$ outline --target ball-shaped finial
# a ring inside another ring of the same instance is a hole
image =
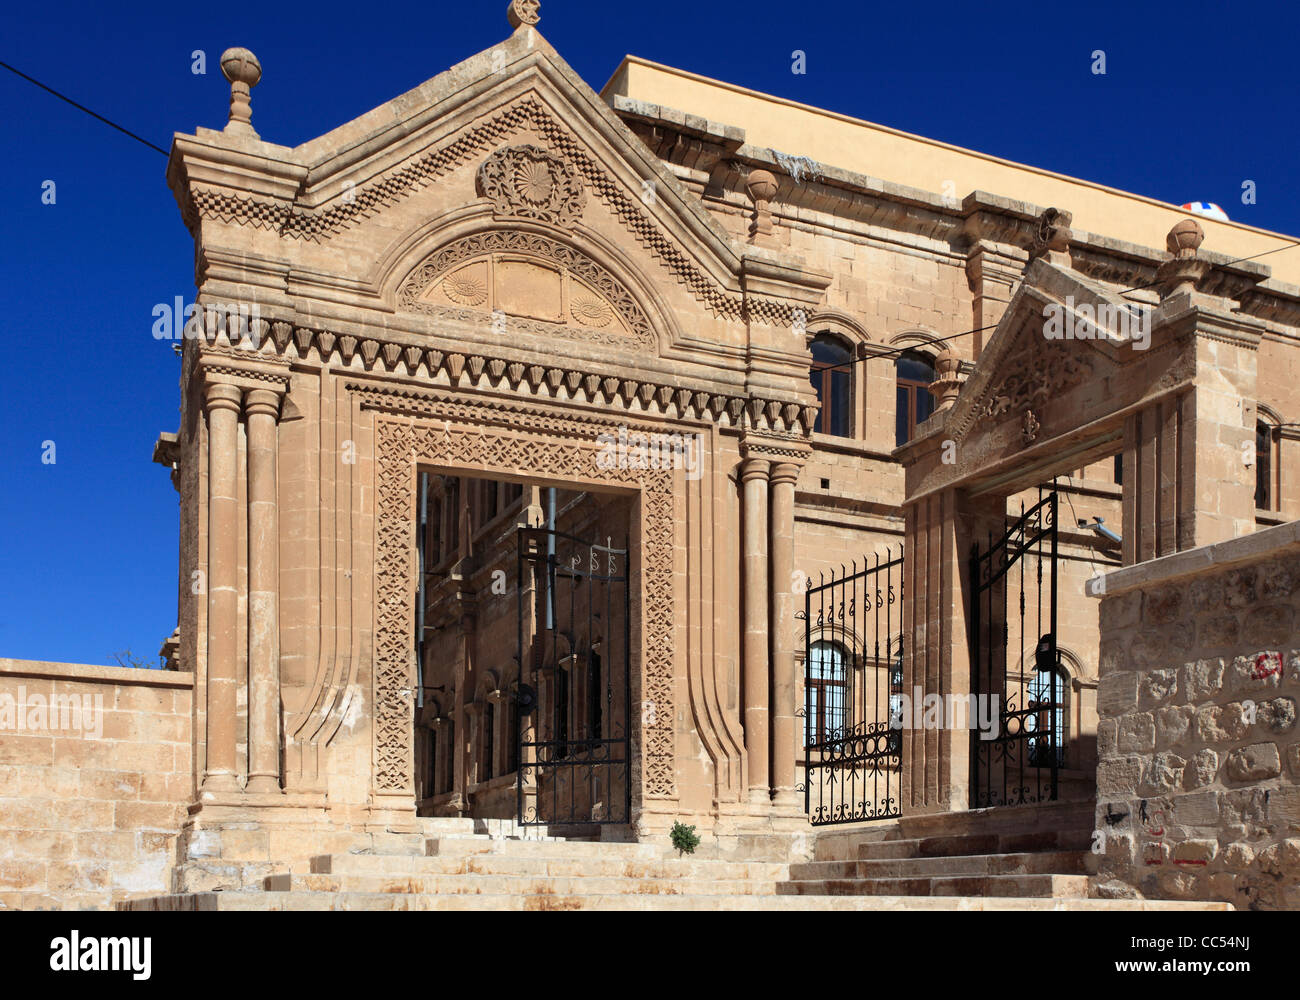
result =
[[[246,48],[234,47],[223,52],[220,63],[223,74],[230,83],[242,83],[251,88],[257,85],[261,78],[262,68],[256,56]]]
[[[1185,218],[1174,225],[1168,233],[1166,241],[1167,250],[1178,258],[1195,256],[1204,239],[1205,234],[1202,227],[1195,219]]]
[[[754,203],[770,201],[775,195],[778,189],[778,185],[775,176],[769,171],[762,169],[754,169],[749,172],[746,182],[746,191]]]
[[[511,0],[508,6],[507,13],[508,20],[512,28],[517,30],[522,26],[534,26],[540,22],[540,0]]]
[[[934,366],[936,373],[942,376],[956,375],[960,368],[961,360],[949,345],[945,344],[939,351],[935,357]]]

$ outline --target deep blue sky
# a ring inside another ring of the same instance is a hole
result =
[[[1300,153],[1294,49],[1300,14],[1283,4],[925,3],[703,3],[693,0],[630,4],[544,0],[541,30],[581,76],[598,89],[628,52],[728,81],[968,147],[1166,200],[1220,202],[1234,219],[1287,233],[1300,233],[1295,184]],[[164,179],[165,158],[0,69],[0,113],[5,138],[0,164],[0,323],[6,350],[0,381],[0,656],[103,663],[127,647],[148,662],[175,624],[177,499],[164,469],[149,463],[157,432],[177,429],[179,359],[151,334],[153,305],[193,294],[192,245]],[[0,58],[166,148],[173,132],[224,125],[228,92],[217,58],[231,44],[253,48],[265,69],[253,101],[255,126],[266,140],[293,146],[343,123],[507,36],[504,0],[455,3],[175,4],[71,4],[51,0],[7,8]],[[1242,180],[1257,181],[1258,204],[1240,205]],[[1090,73],[1092,50],[1107,51],[1107,76]],[[190,73],[194,49],[208,53],[207,76]],[[807,75],[791,74],[793,49],[807,52]],[[56,205],[40,203],[44,180],[56,181]],[[41,463],[44,441],[56,442],[56,464]]]

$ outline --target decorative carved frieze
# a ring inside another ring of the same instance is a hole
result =
[[[989,391],[977,410],[977,421],[992,422],[1011,412],[1019,413],[1030,408],[1043,412],[1048,403],[1081,383],[1093,373],[1093,363],[1075,345],[1048,347],[1045,341],[1032,339],[1033,348],[1017,367]]]
[[[682,419],[713,421],[721,427],[744,427],[794,439],[809,437],[818,407],[783,399],[735,396],[703,387],[628,378],[613,373],[529,364],[485,353],[470,355],[370,337],[362,337],[275,320],[268,325],[275,336],[266,338],[262,352],[228,344],[202,345],[194,363],[197,369],[250,388],[270,387],[288,391],[290,360],[304,361],[313,356],[320,363],[349,367],[358,356],[366,372],[443,380],[452,385],[513,390],[530,398],[540,395],[563,397],[566,401]],[[458,318],[483,322],[484,315],[464,310]]]

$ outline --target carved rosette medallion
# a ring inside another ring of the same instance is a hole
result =
[[[499,218],[533,220],[564,227],[571,226],[580,219],[587,198],[582,178],[574,164],[537,146],[527,144],[500,148],[479,166],[476,178],[476,192],[492,202],[494,215]]]

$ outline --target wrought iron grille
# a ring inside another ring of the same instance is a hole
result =
[[[518,603],[520,679],[513,692],[517,770],[517,816],[522,825],[579,826],[629,823],[631,810],[630,753],[630,635],[627,549],[598,544],[545,528],[521,528],[519,535]]]
[[[996,728],[988,739],[977,727],[972,730],[972,808],[1027,804],[1056,799],[1064,749],[1061,745],[1064,707],[1057,639],[1057,493],[1040,493],[1039,501],[1016,520],[998,540],[991,536],[983,553],[976,545],[971,556],[972,629],[971,636],[972,693],[987,704],[996,699]]]
[[[813,826],[898,817],[899,813],[902,739],[897,704],[902,692],[903,556],[887,553],[882,563],[880,556],[820,577],[805,591],[805,608],[795,616],[805,623],[804,674],[804,808]]]

